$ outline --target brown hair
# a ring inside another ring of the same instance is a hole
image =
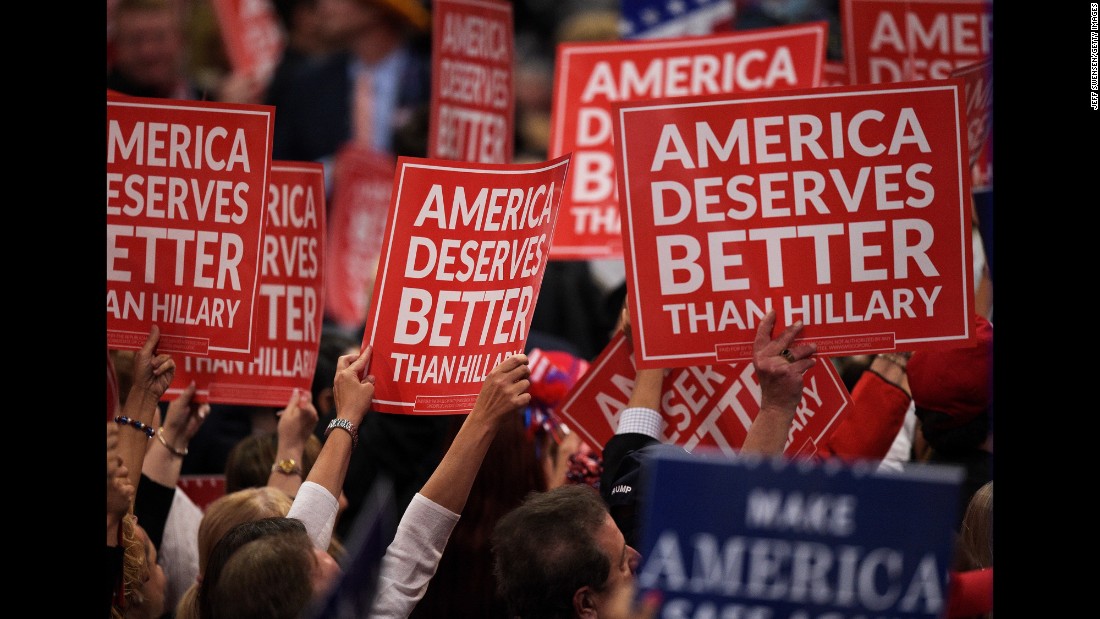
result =
[[[249,541],[235,550],[226,561],[209,593],[211,618],[254,619],[296,619],[309,603],[313,593],[311,572],[315,561],[312,544],[304,529],[299,533],[288,532],[270,535]]]
[[[277,431],[263,434],[252,435],[241,440],[232,448],[227,457],[225,473],[226,477],[226,492],[230,493],[253,487],[266,486],[277,456],[278,442]],[[305,479],[316,460],[321,448],[321,443],[316,435],[311,434],[306,442],[301,462],[302,478]]]
[[[424,596],[409,615],[409,619],[428,619],[445,616],[451,619],[490,619],[507,617],[505,604],[496,594],[497,583],[494,576],[489,541],[493,528],[503,515],[518,507],[530,491],[545,491],[546,483],[531,438],[527,436],[522,415],[516,413],[502,421],[476,476],[461,517],[454,529]],[[451,441],[465,419],[458,418],[449,432]]]
[[[599,590],[608,580],[612,562],[601,550],[594,536],[608,517],[607,507],[596,490],[590,486],[569,484],[541,493],[532,493],[523,504],[503,517],[498,523],[492,535],[492,549],[499,594],[506,602],[511,613],[528,619],[573,617],[572,597],[579,588],[586,586]]]
[[[292,501],[283,491],[270,487],[262,486],[243,489],[225,495],[212,502],[205,510],[198,533],[199,577],[204,575],[211,552],[219,540],[230,530],[239,524],[275,516],[286,516],[290,509]],[[176,614],[177,619],[195,619],[199,618],[198,597],[201,585],[195,582],[184,594],[177,605]]]

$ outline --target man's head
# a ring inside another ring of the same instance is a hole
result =
[[[313,599],[322,597],[340,577],[340,569],[331,556],[315,548],[302,522],[293,518],[273,517],[242,523],[231,529],[217,543],[211,553],[203,579],[200,594],[200,613],[202,617],[245,619],[296,619]],[[261,590],[264,595],[253,595]]]
[[[546,492],[530,494],[522,505],[503,517],[493,531],[494,574],[498,583],[498,591],[514,615],[527,619],[547,618],[598,617],[600,610],[619,587],[633,582],[633,575],[641,556],[626,543],[599,494],[588,485],[565,485]]]
[[[127,80],[131,96],[172,97],[180,82],[184,65],[186,48],[182,20],[177,3],[166,0],[120,0],[117,4],[113,18],[114,34],[114,70]]]

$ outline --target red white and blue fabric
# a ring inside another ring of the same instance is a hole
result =
[[[621,0],[621,12],[619,30],[622,39],[644,39],[707,35],[732,29],[735,12],[735,3],[731,0]]]

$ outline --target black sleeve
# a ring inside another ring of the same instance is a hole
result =
[[[620,478],[619,465],[632,452],[652,444],[658,444],[659,440],[642,433],[624,433],[614,435],[609,439],[602,452],[603,468],[600,481],[601,494],[606,502],[616,479]]]
[[[156,548],[160,548],[166,521],[175,495],[175,487],[166,487],[142,474],[139,483],[135,498],[134,511],[139,523],[145,530],[152,543]]]

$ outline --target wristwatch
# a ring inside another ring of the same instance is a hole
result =
[[[331,433],[333,429],[338,428],[345,430],[351,435],[353,443],[353,450],[357,447],[358,439],[358,429],[354,423],[347,419],[339,418],[334,418],[329,424],[325,432],[326,437]]]
[[[302,470],[296,460],[292,459],[284,459],[276,462],[272,465],[271,472],[278,472],[289,475],[301,475]]]

